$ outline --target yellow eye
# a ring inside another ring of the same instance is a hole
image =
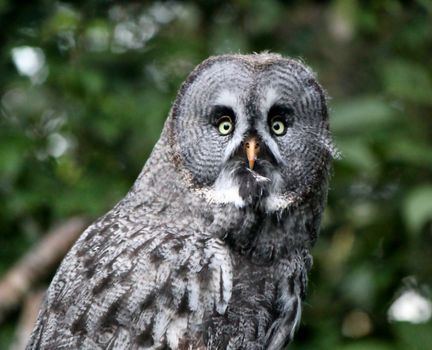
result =
[[[272,118],[271,123],[271,129],[274,134],[278,136],[284,135],[286,131],[286,127],[284,122],[279,116],[275,116],[277,117]]]
[[[234,127],[233,123],[230,117],[228,116],[223,116],[218,122],[218,130],[221,135],[227,135],[231,133],[233,131]]]

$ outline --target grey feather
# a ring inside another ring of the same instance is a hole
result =
[[[115,207],[86,230],[65,258],[53,279],[27,349],[281,349],[290,341],[300,321],[301,304],[306,292],[307,274],[312,264],[310,250],[317,237],[322,211],[326,200],[328,175],[333,153],[325,97],[312,72],[301,63],[272,54],[228,55],[210,58],[197,67],[182,85],[159,140],[144,168],[129,193]],[[252,134],[260,142],[260,151],[254,168],[250,170],[243,150],[245,139]],[[228,135],[220,134],[217,113],[229,113],[234,130]],[[273,117],[282,118],[285,134],[277,135],[273,129]]]

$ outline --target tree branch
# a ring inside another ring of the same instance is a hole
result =
[[[37,318],[41,304],[43,300],[45,294],[45,290],[36,290],[28,293],[24,299],[20,317],[15,333],[14,341],[11,346],[9,350],[24,350],[29,340]]]
[[[59,262],[65,255],[83,231],[89,225],[89,220],[79,217],[70,219],[54,228],[33,248],[12,267],[0,281],[0,325],[4,320],[8,312],[15,308],[36,282],[49,274],[57,266]]]

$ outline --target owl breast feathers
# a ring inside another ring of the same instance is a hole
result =
[[[87,229],[64,259],[49,288],[27,349],[282,349],[292,338],[301,316],[301,305],[312,260],[309,252],[318,235],[321,214],[326,200],[329,169],[334,150],[331,141],[325,96],[313,73],[300,62],[272,54],[227,55],[210,58],[195,68],[181,87],[158,142],[132,189],[114,208]]]

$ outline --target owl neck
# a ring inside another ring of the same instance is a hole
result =
[[[296,255],[309,251],[316,239],[318,232],[320,220],[320,212],[314,215],[313,210],[305,211],[304,208],[298,208],[286,211],[282,213],[275,213],[269,214],[257,212],[250,208],[244,208],[238,212],[237,218],[232,215],[227,219],[222,219],[218,226],[220,227],[219,233],[224,241],[228,244],[233,252],[244,258],[248,259],[256,264],[269,264]]]

